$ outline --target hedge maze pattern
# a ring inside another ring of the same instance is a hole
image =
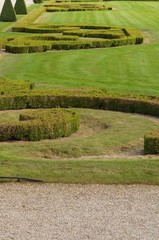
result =
[[[132,96],[113,95],[106,93],[102,90],[86,89],[65,89],[61,90],[56,88],[51,90],[37,90],[33,88],[32,84],[24,82],[12,82],[0,80],[0,110],[8,110],[12,109],[16,110],[21,109],[27,109],[50,108],[58,108],[60,107],[65,108],[72,107],[98,109],[118,111],[133,113],[138,113],[150,115],[155,116],[159,116],[159,99],[155,98],[139,96],[138,97]],[[145,137],[145,144],[144,148],[145,154],[152,154],[159,153],[159,132],[144,135]],[[35,137],[29,134],[21,135],[21,139],[36,140],[45,139],[47,135],[46,134],[44,138],[43,132],[37,133],[38,130],[35,127]],[[68,122],[72,121],[71,130],[73,133],[78,129],[79,123],[78,115],[72,111],[70,116],[72,116]],[[18,131],[24,127],[24,132],[26,132],[27,127],[30,122],[24,124],[20,123],[20,128],[18,123],[17,125]],[[31,118],[37,114],[33,111],[29,115],[21,117],[22,119]],[[7,129],[5,134],[0,133],[2,140],[6,139],[6,135],[8,134]],[[1,130],[10,128],[7,126],[1,125]],[[16,134],[13,136],[7,139],[15,139]],[[42,112],[43,110],[40,110],[37,115]],[[61,113],[59,109],[55,109],[60,113]],[[31,126],[34,130],[35,125]],[[11,127],[15,128],[11,123]],[[43,111],[50,111],[45,109]],[[60,130],[61,128],[61,121],[60,123]],[[43,124],[41,121],[39,124]],[[46,127],[44,124],[44,130]],[[50,110],[51,112],[55,110]],[[44,114],[47,115],[47,112]],[[39,121],[39,119],[35,121]]]
[[[13,31],[19,31],[27,33],[26,35],[22,37],[18,36],[12,39],[8,39],[8,43],[5,46],[6,51],[13,53],[24,53],[43,52],[49,50],[62,50],[94,48],[103,48],[134,44],[139,44],[143,42],[142,36],[135,30],[126,28],[114,27],[86,25],[58,25],[38,24],[34,24],[23,28],[19,27],[14,27]]]
[[[155,116],[159,116],[159,103],[158,99],[140,96],[142,97],[114,95],[109,94],[99,90],[85,89],[69,89],[61,90],[57,89],[47,90],[35,90],[32,84],[25,82],[8,82],[0,79],[0,110],[15,109],[41,109],[39,110],[31,110],[27,113],[20,115],[19,122],[9,124],[5,123],[0,125],[0,141],[11,140],[32,140],[32,141],[68,136],[72,133],[78,130],[79,124],[79,119],[78,114],[70,110],[56,109],[60,107],[64,108],[73,107],[85,108],[104,109],[134,113],[148,114]],[[82,3],[78,0],[66,1],[68,0],[58,0],[53,4],[42,4],[37,10],[18,21],[12,29],[15,32],[22,32],[24,35],[6,39],[7,44],[2,44],[8,52],[17,53],[24,53],[41,52],[49,50],[64,50],[75,49],[112,47],[130,44],[139,44],[143,42],[143,38],[139,32],[132,29],[121,27],[114,27],[86,25],[59,25],[35,24],[34,22],[39,16],[45,12],[64,11],[102,10],[112,9],[104,5]],[[146,134],[144,140],[144,148],[145,154],[152,154],[159,153],[159,133],[154,133]],[[34,0],[35,3],[43,2],[40,0]],[[73,2],[78,1],[78,4],[73,4]]]
[[[52,2],[47,3],[43,3],[38,9],[29,14],[21,20],[16,23],[12,28],[12,32],[24,32],[23,37],[18,36],[13,38],[7,38],[1,46],[11,53],[26,53],[41,52],[55,50],[62,50],[94,48],[104,48],[120,46],[125,45],[135,44],[139,44],[143,42],[143,38],[139,32],[133,29],[126,28],[122,27],[116,27],[85,25],[60,25],[38,24],[34,24],[35,20],[45,12],[50,11],[58,10],[63,11],[70,10],[68,11],[89,10],[101,10],[112,9],[105,4],[91,3],[80,3],[80,2],[76,4],[71,2],[63,3]]]

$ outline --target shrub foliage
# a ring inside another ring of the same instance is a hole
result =
[[[155,132],[149,133],[144,136],[144,153],[147,154],[159,154],[159,131]]]
[[[0,141],[13,140],[21,140],[38,141],[44,139],[53,139],[62,137],[66,137],[77,131],[79,127],[79,118],[77,113],[73,111],[69,110],[59,109],[42,109],[38,110],[31,110],[27,113],[19,115],[19,122],[5,123],[1,123],[0,126]]]
[[[0,20],[4,22],[12,22],[16,21],[16,14],[12,4],[11,0],[5,0],[1,13]]]
[[[18,30],[27,33],[32,33],[32,35],[18,36],[10,40],[5,46],[6,51],[14,53],[24,53],[41,52],[49,50],[66,50],[75,49],[98,48],[103,48],[134,44],[139,44],[143,42],[143,38],[138,31],[132,29],[128,29],[119,27],[114,27],[86,25],[53,25],[43,24],[45,25],[37,24],[24,27],[20,26]],[[13,30],[17,30],[18,26],[17,28]]]
[[[16,14],[27,14],[27,8],[26,7],[25,0],[16,0],[15,6],[14,7]]]
[[[88,3],[80,3],[76,4],[72,3],[55,3],[51,4],[45,4],[44,6],[46,7],[46,11],[49,12],[58,12],[62,11],[60,12],[71,11],[92,11],[96,10],[94,11],[101,10],[112,10],[112,7],[108,6],[104,4]]]
[[[37,90],[33,88],[33,85],[28,82],[11,82],[4,80],[0,80],[0,110],[19,109],[25,109],[30,108],[34,109],[43,108],[64,108],[73,107],[84,108],[101,109],[134,113],[138,113],[150,115],[155,116],[159,116],[159,98],[143,97],[144,96],[115,95],[110,93],[106,93],[102,90],[86,89],[63,89],[41,90]],[[19,136],[21,136],[21,139],[35,140],[39,140],[45,138],[42,131],[41,128],[46,128],[45,124],[38,119],[42,117],[38,114],[42,113],[42,116],[50,116],[46,119],[51,119],[52,110],[48,113],[41,110],[40,111],[34,112],[34,111],[26,115],[26,114],[21,115],[20,120],[30,119],[31,123],[29,121],[9,125],[3,124],[0,127],[0,135],[1,140],[11,139],[20,139]],[[159,153],[159,134],[157,131],[156,133],[146,134],[144,140],[144,148],[145,154],[154,154]],[[77,129],[79,124],[77,116],[74,112],[72,117],[77,120],[75,120],[73,129]],[[15,135],[9,138],[10,134],[9,135],[10,131],[19,131],[15,138]],[[32,133],[26,133],[26,129],[31,128],[34,133],[35,131],[35,137],[30,134]],[[21,131],[25,131],[25,135],[22,135]],[[32,122],[37,124],[30,125]],[[37,129],[42,132],[39,133]],[[28,136],[25,138],[26,134]],[[49,139],[48,135],[46,135]]]

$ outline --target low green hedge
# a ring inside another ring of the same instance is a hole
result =
[[[29,53],[42,52],[50,50],[75,50],[80,49],[99,48],[104,48],[120,46],[127,45],[136,44],[136,39],[129,37],[131,38],[124,39],[102,40],[95,40],[89,41],[91,40],[84,41],[86,40],[78,41],[53,41],[49,43],[44,41],[45,42],[40,42],[36,43],[35,41],[23,43],[22,44],[15,42],[6,44],[5,47],[6,51],[13,53]]]
[[[120,95],[116,95],[99,90],[89,89],[63,89],[41,90],[35,90],[32,85],[28,82],[17,82],[12,81],[0,80],[0,110],[21,109],[55,108],[60,108],[58,107],[66,108],[73,107],[98,109],[118,111],[133,113],[137,113],[150,115],[155,116],[159,116],[159,99],[155,98],[139,96],[134,96],[128,95],[124,96]],[[30,119],[31,123],[26,121],[27,123],[22,122],[14,124],[4,124],[0,125],[0,139],[4,141],[8,139],[20,139],[19,136],[23,139],[34,140],[38,140],[44,138],[41,132],[37,133],[38,129],[45,129],[45,125],[43,126],[41,122],[39,124],[39,118],[34,121],[32,119],[36,114],[33,112],[26,115],[21,115],[20,120]],[[145,154],[159,154],[159,132],[154,133],[146,134],[144,140],[144,150]],[[43,113],[42,117],[46,115],[44,110],[39,110],[38,114]],[[16,138],[11,135],[10,136],[10,132],[16,133]],[[78,129],[77,128],[78,123],[76,121],[74,129]],[[37,123],[32,125],[31,126],[32,121]],[[36,134],[32,135],[32,130]],[[28,128],[31,129],[29,133],[26,131],[29,131]],[[21,132],[25,132],[23,136]],[[56,111],[60,111],[59,109]]]
[[[143,42],[143,38],[138,31],[131,29],[127,29],[119,27],[95,26],[89,25],[91,26],[85,25],[51,25],[43,24],[45,25],[38,24],[25,27],[22,31],[30,33],[34,33],[34,35],[25,35],[22,37],[18,36],[10,40],[5,46],[6,51],[13,53],[24,53],[43,52],[49,50],[64,50],[77,49],[98,48],[103,48],[134,44],[139,44]],[[38,33],[43,33],[43,34],[35,36]],[[62,35],[54,35],[59,33]],[[53,33],[50,35],[47,33]]]
[[[123,29],[116,29],[116,32],[114,29],[113,31],[109,30],[95,30],[89,29],[91,30],[86,29],[80,30],[82,29],[72,30],[65,30],[64,28],[63,34],[66,35],[73,35],[81,37],[92,38],[97,38],[110,39],[125,38],[123,37],[127,36],[124,31],[121,30]]]
[[[156,131],[158,132],[149,133],[144,136],[144,153],[147,154],[159,154],[159,131]]]
[[[10,44],[10,43],[5,45],[6,52],[7,51],[13,53],[29,53],[44,52],[50,50],[51,50],[51,45],[44,42],[39,42],[34,41],[30,42],[20,43],[16,43]]]
[[[15,140],[21,140],[38,141],[44,139],[53,139],[62,137],[66,137],[77,131],[79,127],[79,117],[77,113],[73,111],[69,110],[59,109],[41,109],[39,110],[30,110],[29,113],[21,114],[19,117],[19,122],[5,123],[0,123],[0,141]]]
[[[18,109],[37,108],[47,108],[60,107],[64,108],[71,107],[87,108],[102,109],[135,113],[149,114],[150,115],[159,116],[159,99],[153,99],[146,97],[145,98],[138,96],[139,97],[130,96],[112,95],[99,90],[89,89],[68,89],[64,90],[60,89],[44,90],[36,90],[28,83],[22,88],[23,84],[19,84],[19,87],[15,88],[13,83],[9,81],[5,83],[11,86],[6,90],[6,86],[4,84],[0,84],[0,92],[3,92],[0,96],[0,110]]]
[[[112,10],[112,7],[70,7],[72,8],[68,7],[47,7],[46,10],[48,12],[60,12],[75,11],[97,11],[108,10]]]

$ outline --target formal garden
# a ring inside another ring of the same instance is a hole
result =
[[[158,19],[159,1],[106,1],[94,0],[90,1],[72,0],[52,0],[48,1],[36,0],[28,6],[24,0],[16,0],[14,4],[9,0],[5,0],[1,10],[0,19],[0,132],[0,177],[13,176],[38,179],[48,182],[75,183],[134,184],[159,184],[158,172],[159,168],[159,90],[158,81],[159,73],[158,66],[159,38]],[[5,180],[1,177],[0,182]]]

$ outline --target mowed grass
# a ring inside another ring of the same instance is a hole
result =
[[[99,154],[112,154],[121,152],[134,150],[135,151],[141,151],[143,144],[142,140],[144,132],[148,129],[153,130],[158,128],[158,124],[153,120],[143,116],[106,111],[82,109],[75,109],[80,113],[81,119],[81,127],[79,132],[67,138],[54,140],[47,140],[39,142],[5,142],[0,144],[0,176],[13,176],[31,178],[42,180],[46,182],[63,183],[72,183],[91,184],[95,183],[102,184],[151,184],[159,185],[158,170],[159,172],[159,159],[144,159],[132,158],[125,159],[122,157],[117,159],[109,158],[104,160],[104,156],[99,156]],[[0,122],[4,122],[17,121],[20,111],[5,111],[0,113]],[[94,159],[88,159],[93,154],[95,154]],[[5,180],[0,178],[0,182]],[[81,156],[84,158],[77,158]],[[25,111],[29,110],[21,110]]]
[[[8,160],[4,160],[0,159],[0,176],[15,176],[31,178],[42,180],[46,182],[63,183],[71,183],[91,184],[95,183],[102,184],[150,184],[159,185],[159,179],[158,175],[159,169],[159,161],[151,159],[152,160],[124,160],[126,159],[118,160],[109,160],[105,161],[97,160],[63,160],[59,161],[55,160],[54,161],[46,160],[45,161],[41,160],[22,159],[16,158],[17,159]],[[4,179],[0,179],[0,181],[4,181]]]
[[[54,15],[43,15],[39,21],[46,21],[50,23],[78,23],[134,27],[141,31],[145,37],[145,44],[138,46],[127,46],[110,49],[99,49],[72,51],[52,52],[36,54],[29,54],[15,55],[7,54],[0,57],[0,77],[12,80],[28,80],[35,83],[38,88],[67,87],[88,87],[99,88],[120,93],[128,93],[159,96],[159,89],[158,82],[159,72],[158,68],[159,62],[158,58],[159,48],[159,20],[158,18],[159,2],[108,2],[107,4],[114,7],[113,11],[101,12],[103,11],[90,12],[54,13]],[[120,157],[120,154],[131,153],[141,154],[143,150],[143,136],[146,131],[150,131],[158,129],[158,123],[146,118],[135,115],[83,109],[79,110],[81,117],[81,126],[79,132],[68,138],[50,141],[47,140],[39,142],[8,142],[0,143],[0,176],[16,176],[36,178],[49,182],[74,183],[130,184],[155,184],[159,185],[159,159],[150,159],[128,158]],[[16,121],[19,115],[18,111],[5,111],[0,113],[0,121]],[[114,153],[119,159],[113,158]],[[105,155],[112,156],[107,159]]]
[[[53,160],[54,159],[81,158],[97,157],[104,158],[108,155],[110,157],[120,154],[129,153],[133,155],[143,154],[143,138],[145,133],[151,131],[159,129],[158,123],[151,118],[134,114],[130,114],[117,112],[86,109],[76,109],[80,115],[80,128],[78,132],[70,136],[70,137],[52,140],[45,140],[38,142],[25,142],[21,141],[3,142],[0,143],[0,159],[27,159],[42,159],[44,160],[49,159]],[[10,111],[0,112],[0,122],[4,122],[17,121],[21,111],[29,111],[27,110],[21,110],[19,111]]]
[[[159,96],[159,87],[158,83],[159,71],[159,60],[158,56],[159,52],[159,46],[158,42],[159,36],[159,20],[158,16],[159,2],[109,2],[115,9],[111,11],[73,12],[67,13],[55,13],[47,15],[46,22],[53,23],[77,23],[110,25],[111,26],[119,26],[134,27],[141,31],[145,37],[145,44],[136,46],[126,46],[108,49],[98,49],[50,52],[35,54],[18,54],[20,55],[9,54],[5,55],[0,61],[0,77],[12,80],[29,80],[35,83],[39,88],[66,87],[85,87],[83,88],[90,87],[103,89],[114,92],[123,93],[127,93]],[[45,21],[44,15],[42,17],[41,21]]]
[[[75,12],[65,12],[61,13],[57,12],[53,13],[45,13],[38,18],[36,22],[42,23],[57,24],[90,24],[96,25],[119,26],[132,27],[142,31],[144,35],[148,37],[155,42],[158,42],[159,30],[158,28],[159,20],[157,17],[158,16],[159,4],[158,2],[133,1],[129,2],[112,1],[104,3],[107,5],[111,5],[114,9],[111,11],[97,11]]]

